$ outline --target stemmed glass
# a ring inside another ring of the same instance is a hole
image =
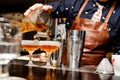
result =
[[[12,60],[17,59],[18,56],[19,58],[20,54],[21,47],[19,42],[11,42],[1,41],[0,44],[0,80],[27,80],[21,77],[14,76],[10,76],[9,73],[9,67],[12,63]]]
[[[52,66],[50,64],[50,57],[52,53],[53,52],[59,49],[60,47],[60,42],[58,41],[52,40],[54,41],[39,41],[39,45],[40,49],[45,51],[47,54],[47,62],[46,66],[48,67]]]
[[[39,41],[37,40],[22,40],[21,43],[23,48],[29,52],[29,61],[27,65],[30,66],[34,65],[32,62],[32,55],[35,50],[39,49]]]

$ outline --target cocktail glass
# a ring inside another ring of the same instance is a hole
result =
[[[22,42],[21,43],[23,48],[29,52],[29,61],[27,65],[30,66],[34,65],[32,62],[32,55],[35,50],[39,49],[39,41],[37,40],[22,40]]]
[[[1,41],[0,44],[0,80],[27,80],[21,77],[14,76],[10,76],[9,70],[9,66],[13,63],[11,61],[15,59],[18,59],[16,58],[20,56],[20,53],[21,47],[19,42],[9,42]]]
[[[40,49],[46,52],[47,54],[47,58],[48,58],[46,66],[49,66],[47,67],[51,66],[50,63],[50,57],[52,53],[53,52],[59,49],[60,47],[60,42],[58,41],[39,41],[39,45]]]

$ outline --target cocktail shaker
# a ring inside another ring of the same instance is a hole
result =
[[[68,67],[71,68],[79,68],[80,66],[80,64],[83,52],[84,43],[85,35],[85,31],[79,30],[70,30],[68,31],[67,44],[67,53]]]

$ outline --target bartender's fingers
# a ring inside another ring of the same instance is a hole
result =
[[[31,10],[29,9],[25,11],[24,15],[26,16],[30,14]]]
[[[24,15],[27,16],[33,11],[34,11],[41,8],[43,5],[44,4],[38,3],[35,4],[25,11]]]
[[[48,5],[38,4],[38,3],[34,5],[29,8],[24,14],[26,16],[28,16],[31,12],[41,8],[46,11],[51,12],[52,8],[52,6]]]
[[[46,11],[51,12],[51,11],[53,7],[49,5],[45,5],[41,8]]]
[[[52,9],[52,6],[48,5],[45,5],[37,3],[29,8],[31,9],[29,10],[34,10],[42,8],[43,10],[48,11]]]
[[[40,3],[37,3],[35,4],[28,9],[35,11],[33,10],[39,9],[44,5]]]

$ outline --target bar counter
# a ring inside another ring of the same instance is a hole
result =
[[[96,68],[93,66],[84,66],[78,69],[72,70],[64,68],[48,68],[42,67],[38,65],[34,66],[27,66],[23,65],[27,63],[27,62],[22,61],[16,62],[18,61],[12,61],[10,64],[9,68],[9,72],[10,76],[15,76],[25,78],[27,80],[120,80],[120,76],[111,75],[105,74],[101,74],[95,73]],[[22,62],[23,64],[21,64]]]

